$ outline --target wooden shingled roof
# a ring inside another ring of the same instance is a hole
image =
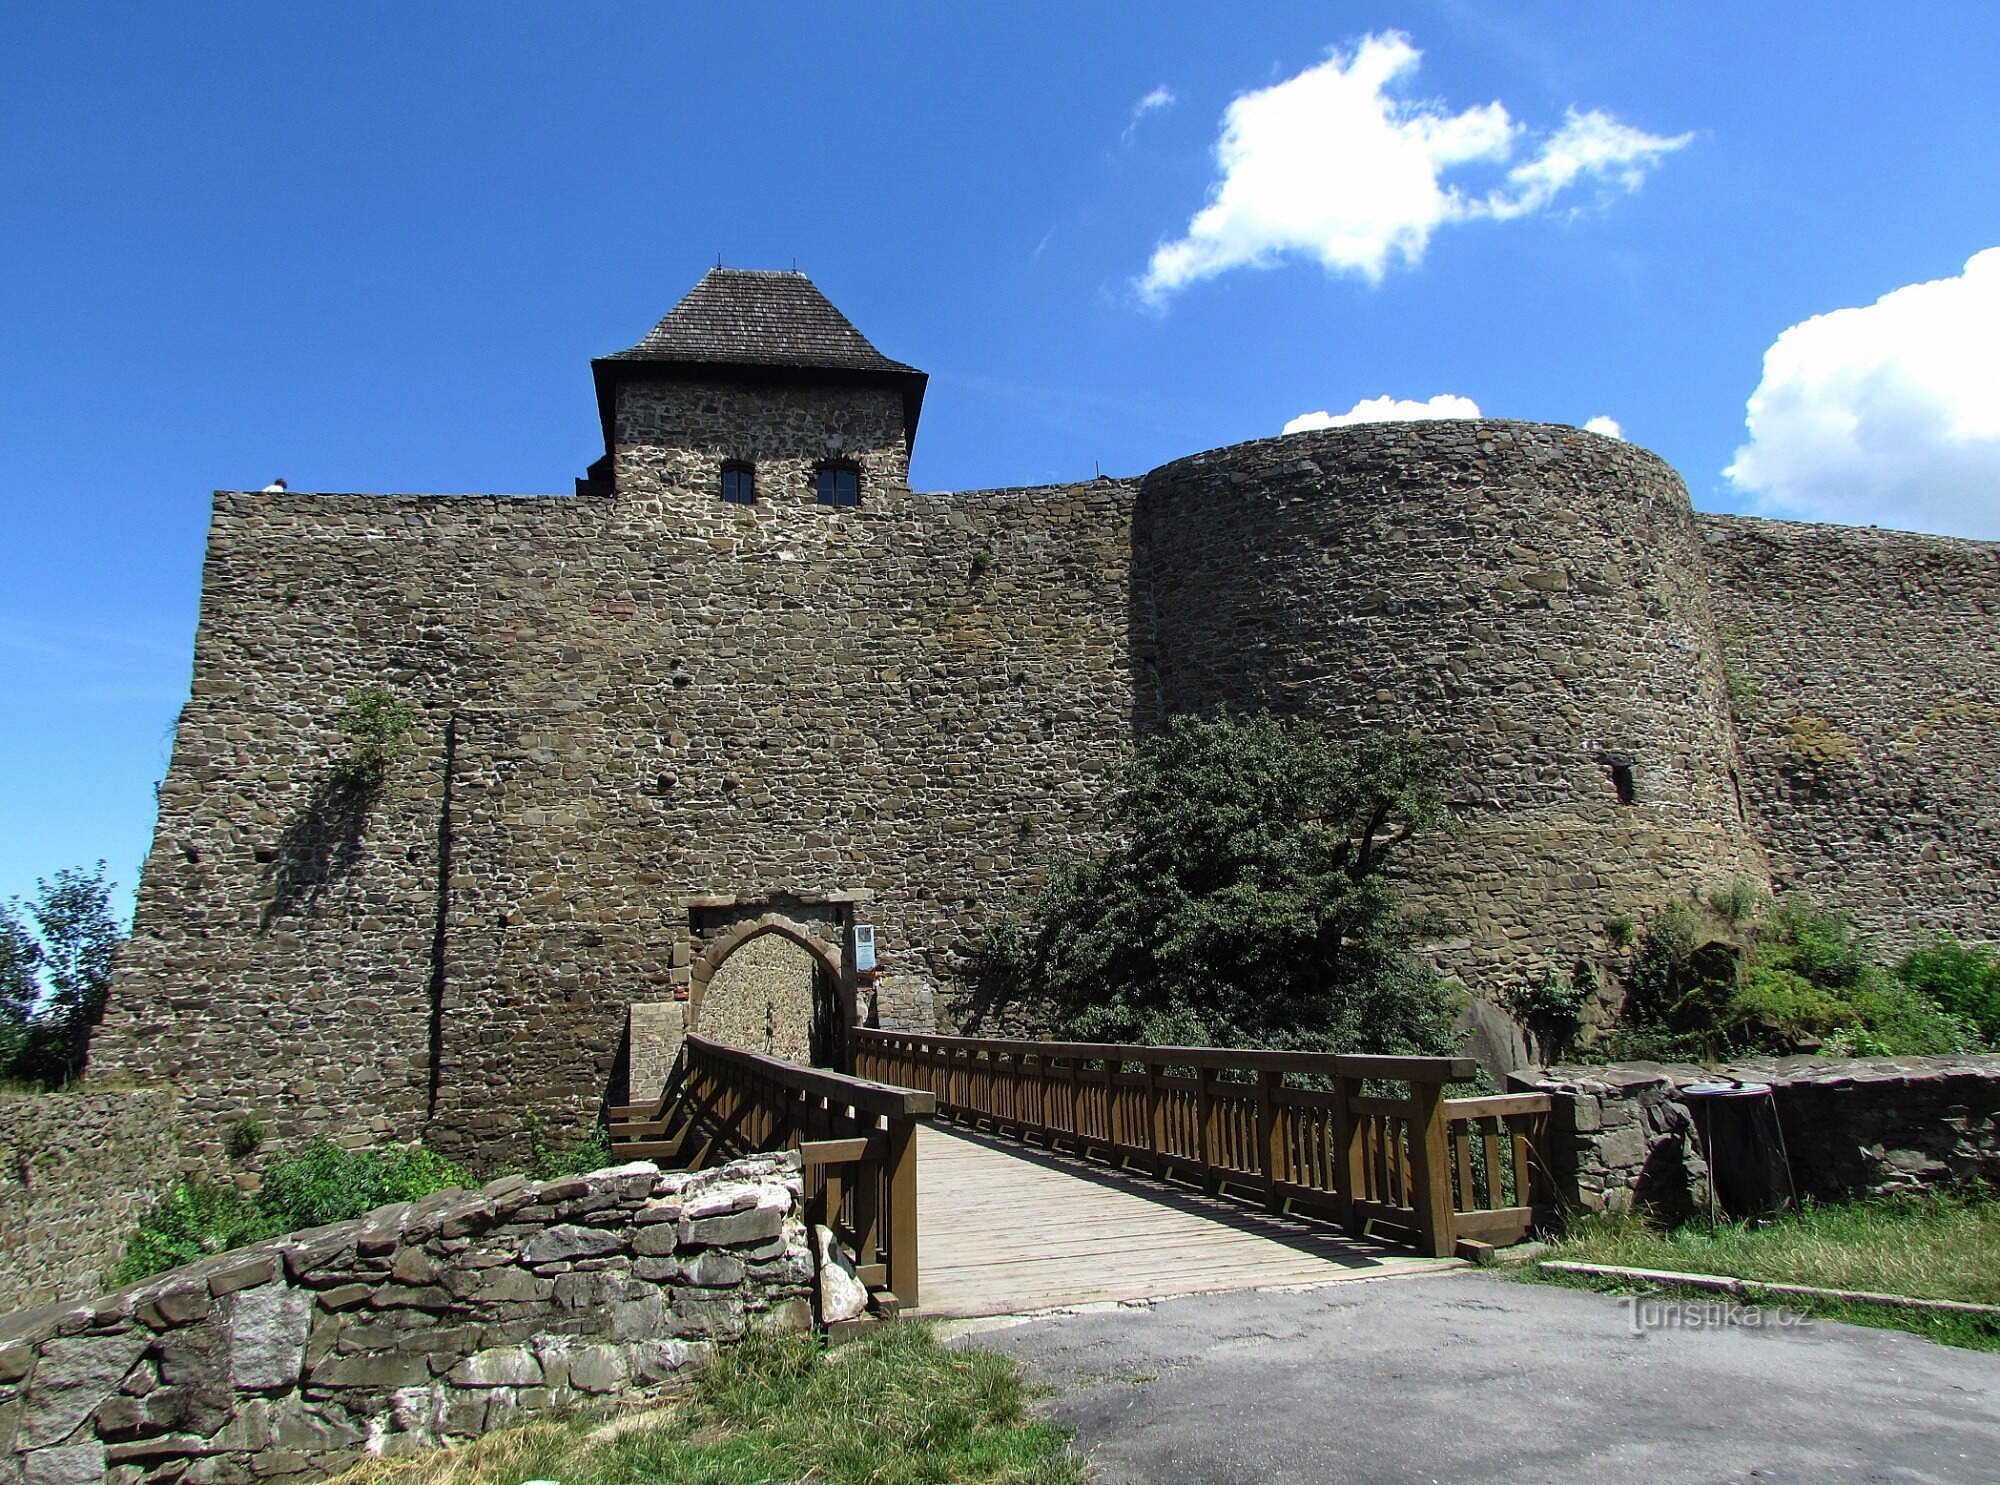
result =
[[[724,380],[752,384],[781,382],[879,386],[902,394],[906,440],[913,442],[927,375],[878,351],[802,272],[713,268],[633,347],[592,361],[607,444],[610,448],[614,389],[621,382],[654,378]]]
[[[606,359],[909,372],[915,369],[883,356],[802,272],[718,268],[710,270],[635,346]]]

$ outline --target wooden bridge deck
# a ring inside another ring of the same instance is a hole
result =
[[[1008,1314],[1080,1304],[1154,1299],[1192,1293],[1419,1273],[1460,1266],[1456,1260],[1425,1258],[1389,1244],[1354,1239],[1324,1224],[1280,1216],[1142,1176],[953,1128],[924,1124],[917,1127],[918,1218],[922,1316],[962,1318]]]

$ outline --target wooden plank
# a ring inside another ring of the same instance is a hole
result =
[[[1072,1172],[1087,1169],[1069,1155],[1016,1156],[993,1141],[920,1124],[917,1130],[920,1171],[919,1211],[925,1315],[1009,1314],[1061,1305],[1163,1297],[1172,1294],[1426,1271],[1438,1265],[1381,1242],[1354,1239],[1331,1227],[1157,1182],[1140,1174],[1120,1174],[1092,1165],[1086,1180]],[[1301,1192],[1328,1203],[1327,1193]]]
[[[1449,1117],[1455,1121],[1492,1116],[1505,1116],[1551,1112],[1553,1105],[1553,1095],[1541,1093],[1521,1093],[1470,1098],[1447,1099],[1445,1104]]]
[[[1456,1220],[1456,1229],[1459,1237],[1503,1246],[1522,1240],[1532,1232],[1535,1221],[1535,1210],[1529,1206],[1458,1213]]]

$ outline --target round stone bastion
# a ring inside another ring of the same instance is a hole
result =
[[[1612,920],[1690,889],[1769,877],[1744,818],[1720,643],[1699,558],[1699,536],[1683,483],[1663,460],[1629,443],[1562,426],[1493,419],[1364,425],[1293,434],[1194,455],[1154,470],[1140,485],[1134,546],[1152,598],[1153,654],[1165,713],[1232,708],[1309,714],[1352,736],[1378,728],[1431,738],[1447,756],[1459,833],[1421,843],[1402,863],[1413,897],[1446,922],[1439,955],[1447,968],[1475,969],[1482,988],[1609,951]]]

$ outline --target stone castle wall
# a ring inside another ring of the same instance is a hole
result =
[[[38,1094],[0,1094],[0,1312],[96,1293],[107,1271],[114,1267],[134,1226],[175,1172],[178,1155],[174,1140],[175,1099],[168,1089],[143,1088]]]
[[[662,1174],[645,1162],[539,1184],[511,1176],[479,1191],[451,1191],[206,1259],[77,1305],[40,1307],[0,1318],[0,1479],[16,1485],[318,1479],[368,1454],[393,1457],[470,1438],[538,1413],[646,1391],[703,1362],[716,1341],[737,1339],[753,1328],[804,1329],[812,1325],[813,1250],[803,1222],[797,1156],[756,1156],[705,1172]]]
[[[989,913],[1031,888],[1046,852],[1098,843],[1094,804],[1132,729],[1129,482],[958,495],[912,494],[868,439],[901,435],[900,404],[879,394],[874,419],[834,449],[864,470],[860,509],[817,506],[806,471],[826,450],[717,443],[758,460],[759,503],[722,504],[715,456],[681,462],[645,444],[621,445],[616,497],[537,498],[218,495],[211,529],[193,695],[182,718],[130,947],[92,1056],[92,1075],[171,1079],[184,1088],[189,1153],[214,1160],[233,1121],[254,1112],[281,1148],[312,1131],[370,1140],[419,1138],[483,1158],[520,1150],[528,1114],[572,1128],[621,1095],[628,1007],[687,996],[697,917],[715,904],[839,900],[879,929],[882,974],[859,1010],[891,1025],[933,1025],[932,996]],[[316,793],[338,751],[342,698],[367,685],[392,687],[419,711],[413,747],[363,821],[319,818]],[[638,395],[631,437],[668,414]]]
[[[1424,847],[1404,868],[1417,900],[1441,914],[1453,939],[1443,958],[1480,990],[1602,949],[1606,922],[1700,887],[1764,875],[1734,784],[1738,766],[1693,517],[1679,479],[1657,458],[1629,444],[1551,425],[1474,421],[1382,425],[1286,436],[1195,456],[1154,471],[1142,484],[1137,537],[1158,628],[1153,654],[1167,711],[1264,707],[1311,712],[1345,729],[1412,731],[1437,741],[1449,760],[1462,832]],[[1630,802],[1621,802],[1617,770],[1629,771]]]
[[[1480,992],[1604,950],[1605,925],[1687,892],[1770,875],[1855,906],[1887,879],[1901,915],[1998,938],[1988,703],[2000,580],[1992,546],[1838,532],[1811,541],[1765,523],[1695,518],[1674,472],[1642,449],[1567,428],[1488,421],[1352,427],[1219,449],[1131,480],[940,495],[909,491],[901,397],[871,388],[736,387],[667,380],[618,389],[610,494],[527,498],[220,494],[211,529],[196,666],[136,916],[91,1072],[178,1084],[188,1154],[215,1163],[234,1120],[255,1113],[279,1150],[311,1132],[362,1140],[422,1138],[476,1160],[520,1153],[529,1117],[572,1128],[626,1095],[628,1057],[652,1080],[732,933],[776,919],[845,964],[838,941],[854,921],[877,927],[882,973],[868,986],[840,974],[849,1019],[929,1028],[952,1020],[948,992],[984,922],[1032,895],[1047,855],[1103,845],[1100,799],[1130,742],[1172,710],[1261,705],[1433,736],[1453,760],[1463,831],[1406,862],[1407,881],[1451,926],[1439,956]],[[413,747],[361,819],[325,797],[343,697],[379,684],[418,709]],[[1805,799],[1770,730],[1796,713],[1819,716],[1872,760],[1866,786]],[[817,505],[811,476],[830,458],[861,472],[859,508]],[[1749,672],[1776,719],[1732,726],[1728,694]],[[755,462],[756,504],[720,500],[723,460]],[[1837,626],[1778,595],[1824,591]]]
[[[1732,680],[1753,826],[1768,845],[1775,882],[1850,914],[1894,951],[1935,928],[1980,941],[2000,937],[2000,545],[1909,533],[1703,515],[1704,559]]]

